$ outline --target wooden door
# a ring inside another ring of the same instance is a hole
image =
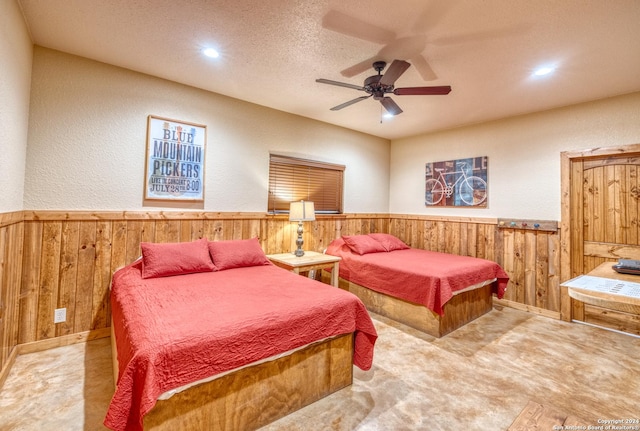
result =
[[[579,275],[588,273],[602,263],[609,261],[614,262],[621,258],[640,259],[640,144],[613,148],[602,148],[578,152],[562,152],[561,280],[565,281]],[[571,314],[576,319],[601,324],[605,321],[611,321],[604,326],[625,330],[631,320],[636,325],[639,318],[630,316],[615,316],[607,310],[600,310],[579,304],[572,304],[569,298],[561,298],[563,314]],[[628,323],[619,323],[620,319]]]
[[[639,192],[638,175],[640,160],[637,156],[614,156],[607,158],[583,161],[583,174],[582,185],[575,183],[571,187],[583,187],[583,237],[584,245],[582,267],[576,266],[577,270],[587,273],[605,261],[615,261],[620,258],[640,259],[640,243],[638,239],[638,208]]]

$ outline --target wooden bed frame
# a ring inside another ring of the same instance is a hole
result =
[[[440,316],[423,305],[418,304],[377,292],[339,277],[339,287],[352,293],[359,297],[368,310],[419,330],[435,337],[439,338],[463,326],[492,310],[492,287],[495,282],[476,289],[463,292],[455,295],[443,307],[444,315]],[[323,271],[323,281],[329,276]]]
[[[309,345],[286,356],[270,361],[246,367],[211,381],[193,386],[164,400],[158,400],[155,406],[144,418],[144,430],[163,431],[226,430],[252,430],[268,424],[351,384],[353,379],[353,334],[347,334]],[[111,334],[114,380],[116,384],[118,373],[117,352],[113,328]]]

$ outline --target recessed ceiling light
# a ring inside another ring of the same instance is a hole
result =
[[[215,58],[219,57],[219,55],[218,51],[212,48],[206,48],[202,51],[204,55],[208,57]]]
[[[555,69],[554,67],[546,66],[538,68],[534,71],[534,75],[537,76],[543,76],[551,74]]]

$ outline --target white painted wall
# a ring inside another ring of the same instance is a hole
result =
[[[391,147],[390,213],[441,215],[467,217],[491,217],[554,220],[560,220],[560,155],[562,151],[618,146],[640,143],[640,92],[628,95],[492,122],[426,135],[393,141]],[[425,163],[471,157],[488,156],[488,186],[489,200],[487,209],[426,207],[424,203]]]
[[[33,47],[19,7],[14,0],[1,0],[0,5],[0,164],[0,213],[23,210],[24,182],[29,110],[31,71]]]
[[[184,208],[211,211],[267,212],[268,163],[270,150],[345,165],[345,212],[387,212],[389,205],[389,141],[153,77],[36,46],[34,54],[31,109],[25,190],[25,210],[151,210]],[[151,115],[207,125],[204,205],[185,204],[143,207],[144,164],[147,117]]]
[[[633,94],[416,137],[388,141],[119,68],[36,46],[33,52],[33,77],[26,170],[23,163],[25,131],[12,132],[3,127],[0,133],[14,133],[0,141],[0,146],[12,141],[18,144],[3,149],[3,169],[15,173],[0,178],[4,190],[11,190],[0,202],[0,212],[20,209],[21,193],[12,195],[24,185],[24,210],[114,210],[203,209],[209,211],[234,211],[261,212],[266,210],[269,150],[346,165],[345,212],[382,212],[454,216],[518,218],[560,220],[560,152],[564,151],[640,143],[640,93]],[[208,125],[205,205],[142,206],[146,118],[150,114]],[[475,156],[489,156],[489,206],[485,209],[424,207],[424,163]],[[3,124],[24,123],[28,106],[28,84],[25,91],[24,76],[29,74],[30,48],[26,42],[27,47],[18,51],[22,66],[2,66],[2,75],[22,84],[23,90],[16,96],[6,85],[1,87],[15,102],[2,111]],[[4,32],[1,49],[11,54]]]

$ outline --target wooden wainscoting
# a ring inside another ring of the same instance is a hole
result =
[[[273,216],[262,213],[159,212],[88,212],[26,211],[18,215],[4,215],[0,233],[0,249],[2,264],[0,319],[1,361],[6,362],[15,345],[103,329],[109,326],[110,315],[109,286],[112,272],[140,257],[140,242],[166,242],[189,241],[204,237],[213,240],[247,239],[257,237],[266,253],[282,253],[295,249],[296,225],[285,216]],[[502,304],[559,318],[559,256],[558,233],[517,229],[497,229],[497,219],[370,214],[344,214],[340,215],[319,215],[316,221],[304,223],[304,249],[322,252],[333,239],[340,236],[378,232],[392,233],[414,247],[488,259],[500,263],[510,275],[511,280]],[[67,308],[67,321],[54,325],[53,318],[55,308]]]
[[[19,302],[22,268],[23,230],[22,212],[0,213],[0,387],[1,387],[16,356],[18,340],[18,306]]]
[[[464,218],[421,216],[391,215],[389,233],[396,235],[412,247],[481,258],[497,261],[511,277],[503,300],[496,300],[497,303],[555,318],[560,318],[560,236],[557,231],[502,227],[498,230],[497,219],[481,218]]]
[[[19,318],[11,317],[19,322],[18,344],[26,343],[109,327],[110,315],[109,286],[112,272],[140,257],[140,242],[169,242],[190,241],[204,237],[212,241],[238,239],[259,238],[266,253],[282,253],[295,249],[297,225],[284,216],[271,216],[263,213],[149,212],[86,212],[24,211],[24,220],[24,242],[23,271],[19,304]],[[304,223],[304,249],[323,252],[331,240],[342,234],[386,232],[388,228],[388,215],[364,214],[318,216],[316,221]],[[53,317],[55,308],[66,308],[66,322],[54,324]]]

